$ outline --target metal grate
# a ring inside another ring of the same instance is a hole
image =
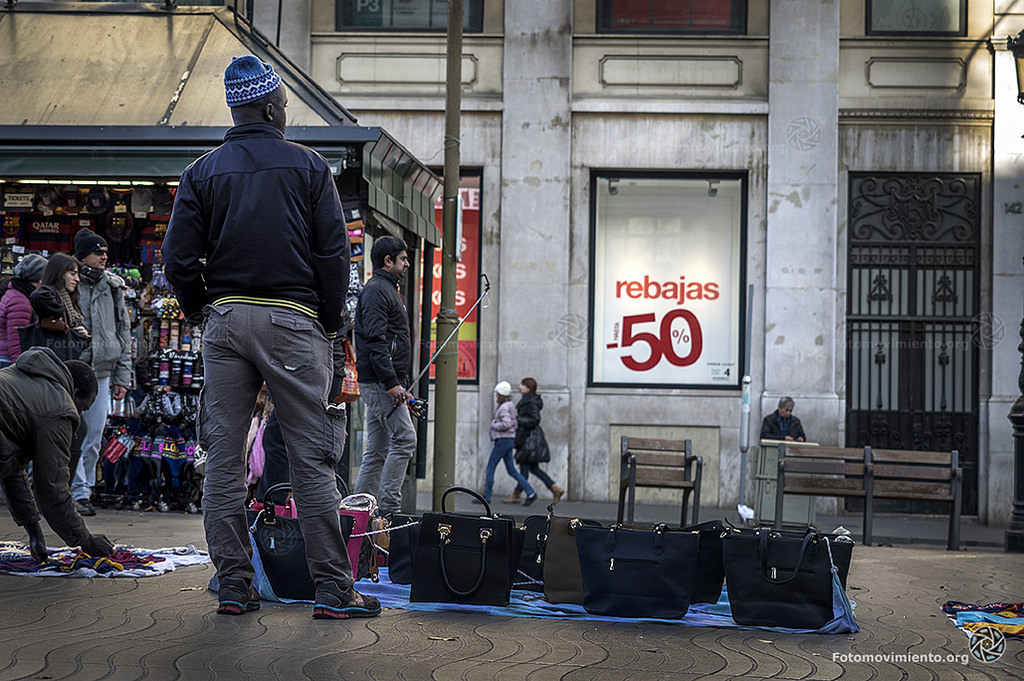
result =
[[[977,513],[979,310],[979,231],[980,176],[974,175],[873,174],[851,173],[850,180],[847,344],[847,445],[916,450],[959,450],[964,473],[964,514]],[[931,512],[937,510],[919,502],[896,502],[889,510]]]

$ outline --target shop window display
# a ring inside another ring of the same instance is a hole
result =
[[[4,228],[0,238],[0,286],[4,291],[17,263],[28,254],[71,253],[74,236],[80,229],[90,228],[108,243],[108,270],[125,281],[124,299],[131,322],[131,355],[134,366],[134,384],[124,400],[112,400],[93,498],[99,506],[143,510],[199,512],[202,479],[197,470],[195,424],[203,378],[200,334],[186,324],[164,276],[160,248],[173,203],[173,187],[163,183],[118,181],[104,184],[36,181],[0,182],[0,216]]]

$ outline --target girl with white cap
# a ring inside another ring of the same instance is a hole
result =
[[[535,496],[532,488],[529,483],[517,470],[513,458],[514,439],[517,423],[516,409],[511,400],[512,386],[506,381],[501,381],[495,386],[494,391],[497,404],[490,426],[490,434],[493,445],[487,465],[485,486],[483,497],[489,504],[491,500],[495,471],[500,461],[504,462],[506,470],[522,489],[526,490],[528,496]]]

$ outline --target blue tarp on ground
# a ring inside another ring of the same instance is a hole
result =
[[[516,589],[512,589],[509,606],[486,606],[445,603],[410,602],[410,586],[390,583],[386,567],[379,570],[379,583],[363,580],[356,584],[357,591],[376,597],[381,603],[382,607],[430,612],[476,612],[499,616],[574,619],[593,621],[628,622],[642,621],[689,626],[705,626],[758,629],[786,633],[817,633],[826,634],[853,633],[860,631],[853,614],[854,604],[848,600],[837,576],[833,574],[833,610],[835,618],[819,630],[758,627],[747,627],[736,623],[732,618],[727,592],[725,587],[717,604],[692,604],[686,616],[681,619],[625,618],[589,614],[581,605],[547,603],[540,592]],[[263,601],[310,603],[277,598],[266,577],[254,545],[253,563],[256,570],[255,584]],[[216,575],[211,581],[210,588],[216,590]]]

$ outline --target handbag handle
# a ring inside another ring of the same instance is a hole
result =
[[[464,487],[454,486],[446,489],[441,498],[441,512],[445,513],[449,512],[446,506],[446,501],[450,493],[459,492],[467,494],[478,500],[484,507],[486,516],[491,516],[492,514],[489,504],[483,497],[473,490]]]
[[[484,581],[486,566],[486,544],[492,533],[489,528],[480,528],[481,547],[480,556],[480,565],[478,577],[475,583],[469,590],[463,591],[458,590],[451,584],[447,572],[445,560],[445,546],[449,543],[448,535],[451,531],[451,525],[441,524],[437,527],[442,539],[439,549],[441,574],[446,588],[452,593],[461,597],[466,597],[472,595],[480,588]],[[446,492],[452,490],[461,488],[450,488]]]
[[[272,517],[276,514],[273,500],[274,495],[281,493],[290,494],[292,490],[291,486],[289,482],[283,482],[274,485],[267,489],[263,496],[262,502],[265,512]]]
[[[274,516],[273,500],[274,495],[282,492],[291,493],[292,489],[290,482],[282,482],[269,487],[266,491],[263,496],[262,502],[269,515]],[[343,478],[336,474],[335,475],[336,482],[339,483],[339,489],[343,491],[342,498],[349,497],[349,489]]]
[[[817,537],[816,533],[811,532],[807,532],[802,540],[801,547],[792,575],[784,579],[772,579],[769,575],[767,562],[768,544],[768,538],[769,532],[763,530],[761,533],[758,551],[761,562],[762,576],[774,584],[785,584],[795,579],[804,560],[808,547]]]

